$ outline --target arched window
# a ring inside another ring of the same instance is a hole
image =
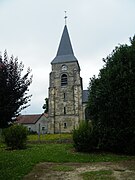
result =
[[[67,123],[64,123],[64,129],[68,128],[67,127]]]
[[[67,75],[65,74],[64,73],[61,77],[61,86],[66,86],[67,84]]]

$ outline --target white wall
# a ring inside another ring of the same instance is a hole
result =
[[[44,115],[42,116],[41,117],[35,124],[23,124],[24,126],[28,128],[28,130],[33,131],[39,133],[40,131],[40,134],[48,133],[48,120]]]

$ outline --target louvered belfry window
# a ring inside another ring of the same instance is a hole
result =
[[[65,74],[64,73],[61,77],[61,86],[66,86],[67,84],[67,75]]]

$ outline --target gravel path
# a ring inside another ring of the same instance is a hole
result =
[[[110,170],[112,171],[112,175],[108,176],[111,177],[108,179],[125,180],[135,180],[135,161],[122,161],[120,162],[107,162],[89,163],[45,163],[41,163],[35,166],[31,172],[23,178],[25,179],[23,180],[83,180],[82,176],[81,175],[82,173],[95,171],[106,170]],[[67,169],[67,170],[59,170],[53,169],[57,166],[58,167],[68,167]],[[68,170],[69,169],[70,167],[70,170]],[[71,169],[72,167],[72,171]]]

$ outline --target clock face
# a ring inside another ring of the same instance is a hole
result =
[[[66,71],[67,70],[67,66],[66,65],[62,65],[62,71]]]

